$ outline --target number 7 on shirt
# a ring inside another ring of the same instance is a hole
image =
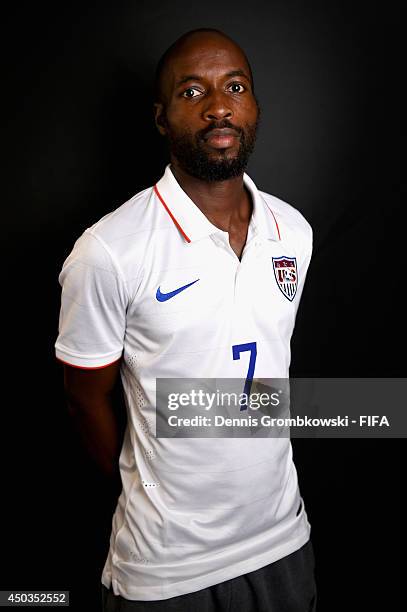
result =
[[[250,342],[242,344],[232,345],[233,357],[234,361],[240,359],[241,353],[249,351],[250,355],[248,370],[245,382],[243,393],[248,397],[250,393],[251,386],[253,379],[254,373],[257,354],[257,347],[256,342]],[[247,410],[247,402],[241,405],[240,410]]]

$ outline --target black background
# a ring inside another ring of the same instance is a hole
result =
[[[404,241],[401,219],[400,124],[399,82],[403,79],[402,36],[397,11],[358,2],[249,2],[147,2],[18,4],[5,21],[6,42],[3,56],[9,60],[11,81],[4,89],[5,113],[3,179],[4,292],[3,367],[3,479],[1,589],[70,589],[73,609],[98,610],[100,577],[108,549],[112,514],[116,500],[78,443],[67,415],[62,386],[62,369],[54,357],[60,299],[58,276],[63,262],[82,230],[161,177],[167,160],[165,147],[153,124],[151,90],[154,65],[163,51],[184,31],[204,26],[221,28],[239,42],[251,60],[262,116],[257,146],[247,171],[261,189],[277,196],[299,208],[314,228],[314,252],[292,342],[292,376],[341,377],[405,377],[403,337],[405,268],[402,253]],[[319,593],[319,611],[377,609],[386,601],[386,609],[397,608],[394,591],[395,555],[403,545],[404,440],[352,439],[295,440],[293,446],[301,490],[312,527]]]

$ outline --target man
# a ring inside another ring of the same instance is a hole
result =
[[[156,378],[251,378],[288,378],[290,339],[312,251],[312,230],[303,216],[289,204],[259,190],[244,171],[254,145],[259,116],[250,66],[244,53],[230,38],[218,30],[202,29],[186,33],[167,50],[156,68],[155,126],[168,141],[171,161],[157,184],[139,193],[83,232],[63,266],[59,279],[63,289],[56,355],[65,365],[65,386],[70,406],[93,455],[108,475],[114,476],[118,453],[122,489],[113,518],[109,552],[101,578],[103,610],[149,610],[204,611],[221,610],[303,612],[316,609],[316,593],[310,527],[299,491],[289,438],[214,438],[168,439],[154,436]],[[117,429],[109,395],[120,371],[124,391],[128,421],[122,448],[118,448]]]

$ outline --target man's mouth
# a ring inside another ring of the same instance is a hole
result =
[[[236,142],[239,137],[239,133],[235,129],[227,128],[214,128],[207,133],[204,137],[204,141],[209,145],[214,148],[228,148],[234,146]]]

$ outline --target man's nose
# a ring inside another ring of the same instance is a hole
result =
[[[203,118],[207,121],[220,120],[218,119],[231,118],[233,113],[230,107],[228,99],[226,95],[220,92],[214,92],[209,96],[207,97],[206,104],[203,111]]]

